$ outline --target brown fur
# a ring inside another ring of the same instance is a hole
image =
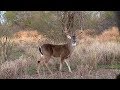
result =
[[[41,46],[42,50],[44,54],[48,54],[48,52],[51,56],[56,57],[60,57],[62,55],[60,54],[65,54],[66,58],[68,56],[70,52],[67,44],[61,45],[45,44]]]

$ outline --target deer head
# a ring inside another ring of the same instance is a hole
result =
[[[76,37],[75,32],[71,31],[66,28],[65,28],[64,32],[68,40],[69,41],[70,41],[72,46],[76,46]]]

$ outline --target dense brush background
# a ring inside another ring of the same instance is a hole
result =
[[[116,25],[116,19],[114,13],[111,11],[82,11],[76,12],[75,21],[75,26],[74,26],[77,38],[77,45],[74,50],[71,57],[69,58],[70,60],[70,65],[72,69],[73,73],[69,73],[66,64],[63,65],[63,69],[62,71],[63,75],[62,78],[60,74],[59,71],[59,59],[61,58],[51,58],[49,65],[50,69],[52,70],[54,74],[52,76],[49,72],[45,67],[41,65],[40,70],[40,75],[37,74],[37,62],[41,57],[40,58],[40,53],[38,47],[45,43],[59,44],[63,44],[66,43],[66,39],[64,33],[62,32],[61,19],[63,12],[57,11],[7,11],[3,13],[3,11],[0,12],[1,17],[0,32],[0,79],[49,79],[47,78],[54,79],[58,79],[63,78],[68,79],[113,79],[117,76],[116,75],[120,73],[120,37],[118,28]],[[45,71],[42,71],[44,67]],[[6,39],[7,36],[7,41]]]

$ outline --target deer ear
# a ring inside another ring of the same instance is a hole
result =
[[[71,39],[71,36],[67,35],[67,38]]]

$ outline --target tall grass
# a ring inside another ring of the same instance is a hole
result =
[[[81,78],[81,79],[88,78],[114,78],[115,76],[119,71],[115,70],[116,71],[111,71],[107,73],[106,71],[102,70],[100,70],[104,68],[103,66],[107,65],[111,67],[112,68],[115,66],[119,66],[120,60],[120,50],[119,35],[117,29],[118,28],[113,28],[104,32],[100,35],[94,36],[89,30],[82,36],[82,33],[77,33],[79,34],[78,43],[73,52],[72,51],[72,56],[69,58],[71,67],[73,72],[71,75],[68,71],[68,70],[67,66],[64,63],[63,68],[63,78],[76,78],[74,79]],[[0,67],[0,78],[5,79],[3,78],[7,79],[28,78],[61,78],[59,71],[59,59],[61,58],[51,58],[50,63],[49,61],[49,66],[54,73],[54,75],[50,75],[46,69],[45,70],[43,73],[43,66],[40,67],[40,76],[38,76],[37,71],[37,62],[40,58],[41,59],[38,47],[44,43],[50,42],[47,38],[41,35],[39,35],[36,31],[30,32],[26,31],[22,32],[25,34],[21,35],[22,31],[15,34],[14,34],[16,38],[11,39],[12,42],[13,40],[13,47],[10,51],[11,53],[9,60],[2,63]],[[110,74],[112,76],[106,76]],[[81,36],[83,37],[81,39],[80,35]],[[25,41],[20,41],[23,40]],[[51,43],[53,42],[52,40]]]

